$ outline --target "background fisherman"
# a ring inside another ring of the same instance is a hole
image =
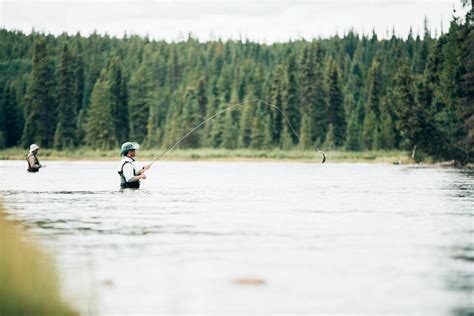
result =
[[[127,142],[121,145],[121,155],[123,157],[120,163],[120,169],[118,170],[121,180],[121,188],[140,188],[140,179],[146,179],[145,171],[151,168],[149,164],[144,166],[138,171],[136,166],[134,158],[136,154],[136,150],[140,147],[138,143],[132,142]]]
[[[28,163],[28,167],[27,171],[30,172],[38,172],[39,170],[42,166],[39,162],[38,157],[37,159],[37,154],[39,150],[39,146],[35,144],[30,145],[30,149],[26,159]]]

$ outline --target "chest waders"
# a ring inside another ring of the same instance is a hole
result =
[[[118,173],[120,176],[122,181],[121,182],[121,188],[129,188],[138,189],[140,186],[140,182],[139,180],[131,182],[128,182],[123,174],[123,167],[128,163],[132,164],[131,163],[130,161],[127,161],[123,163],[123,164],[120,171],[118,171]],[[137,176],[136,172],[134,167],[133,170],[134,176]],[[133,165],[132,166],[133,168]]]
[[[30,157],[29,154],[26,158],[28,164],[28,168],[27,171],[30,172],[38,172],[39,170],[39,168],[34,167],[30,164],[29,157]],[[31,156],[33,156],[35,161],[34,163],[35,165],[39,165],[39,161],[36,156],[36,155],[31,154],[33,155]]]

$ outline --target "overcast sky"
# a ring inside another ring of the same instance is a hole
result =
[[[253,0],[120,0],[83,0],[79,1],[71,0],[0,0],[0,27],[28,32],[33,29],[55,34],[66,32],[74,34],[78,31],[86,35],[96,30],[100,33],[105,33],[122,37],[123,33],[146,35],[156,39],[176,40],[183,39],[190,33],[202,40],[222,38],[248,38],[252,40],[271,42],[300,38],[327,37],[337,33],[341,35],[352,28],[358,32],[368,34],[374,29],[382,38],[395,27],[396,34],[405,37],[411,25],[415,33],[422,32],[424,16],[428,18],[431,30],[440,32],[441,24],[447,30],[454,8],[462,14],[460,0]]]

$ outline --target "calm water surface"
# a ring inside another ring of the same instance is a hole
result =
[[[65,296],[85,314],[189,313],[226,314],[327,313],[430,315],[472,315],[474,311],[474,172],[446,168],[424,168],[388,165],[222,162],[159,162],[150,171],[140,190],[120,192],[116,162],[47,162],[47,167],[36,174],[27,174],[25,161],[0,161],[0,193],[8,209],[10,219],[20,219],[42,244],[55,255]],[[239,278],[263,279],[263,285],[242,285],[235,282]]]

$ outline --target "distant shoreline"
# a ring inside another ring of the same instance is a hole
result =
[[[321,163],[322,159],[322,154],[315,150],[311,151],[306,151],[292,150],[288,151],[280,150],[263,150],[241,149],[232,150],[222,149],[178,149],[170,152],[160,160],[173,161],[209,160],[232,161],[295,161]],[[363,151],[359,152],[337,151],[326,151],[327,158],[326,163],[350,162],[361,163],[411,164],[415,162],[409,157],[409,153],[404,151]],[[61,151],[46,149],[41,149],[39,153],[40,161],[45,160],[107,160],[111,161],[120,159],[118,150],[109,150],[105,151],[86,149],[76,149],[69,151]],[[23,149],[15,148],[10,149],[0,150],[0,160],[25,160],[28,151]],[[140,160],[152,160],[164,151],[163,149],[146,149],[138,152],[137,158]]]

